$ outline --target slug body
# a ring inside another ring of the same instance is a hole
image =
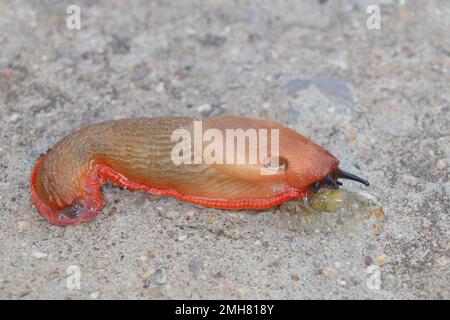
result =
[[[225,209],[262,209],[272,207],[291,199],[304,197],[309,191],[318,189],[319,184],[328,184],[336,187],[339,177],[352,179],[369,184],[360,178],[344,176],[338,168],[339,161],[327,151],[291,129],[272,122],[236,116],[222,116],[214,118],[202,119],[203,130],[212,129],[224,133],[228,129],[279,129],[279,142],[278,169],[275,174],[265,175],[260,172],[268,163],[244,164],[209,163],[173,163],[173,152],[180,141],[172,139],[174,131],[181,129],[194,135],[196,119],[177,117],[125,119],[105,122],[87,126],[67,136],[40,158],[33,171],[31,178],[32,199],[42,215],[52,223],[58,225],[69,225],[88,221],[100,213],[103,205],[101,187],[106,183],[112,183],[129,190],[140,190],[159,195],[173,196],[182,200],[202,205]],[[197,152],[194,146],[192,157]],[[202,141],[202,147],[209,143]]]

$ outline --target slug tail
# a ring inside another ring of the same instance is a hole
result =
[[[42,216],[54,225],[63,226],[78,224],[92,219],[101,212],[103,205],[103,197],[101,191],[101,189],[105,181],[96,169],[93,174],[88,177],[85,189],[84,197],[74,199],[70,205],[61,208],[51,207],[40,195],[43,191],[40,190],[39,185],[40,174],[45,157],[44,155],[36,165],[31,176],[31,194],[32,200]]]

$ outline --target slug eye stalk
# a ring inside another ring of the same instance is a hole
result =
[[[336,179],[340,179],[338,178],[352,180],[363,184],[367,186],[369,186],[370,185],[368,181],[361,178],[356,175],[349,172],[345,171],[341,169],[336,169],[335,174]]]
[[[337,180],[339,179],[346,179],[355,181],[363,184],[367,186],[370,186],[369,182],[356,175],[341,169],[336,169],[335,171],[328,175],[324,177],[324,182],[336,189],[337,189],[344,184],[340,181]],[[312,185],[313,192],[317,192],[320,188],[322,184],[321,182],[317,182]]]

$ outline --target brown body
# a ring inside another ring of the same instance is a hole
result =
[[[87,126],[63,139],[41,158],[32,175],[32,195],[35,203],[42,214],[53,223],[61,225],[78,223],[89,220],[99,212],[102,206],[101,187],[105,182],[111,182],[132,190],[143,190],[158,194],[175,196],[181,199],[205,205],[229,209],[260,209],[272,206],[287,200],[304,196],[309,190],[311,185],[322,180],[337,168],[339,161],[327,151],[291,129],[272,122],[236,116],[224,116],[202,120],[204,130],[211,128],[219,130],[225,134],[225,129],[279,129],[279,160],[285,164],[275,175],[261,175],[262,161],[255,164],[174,164],[170,154],[179,141],[172,141],[172,135],[175,129],[186,129],[194,135],[193,128],[194,119],[177,117],[128,119],[106,122]]]

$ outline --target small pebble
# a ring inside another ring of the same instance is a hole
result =
[[[251,288],[247,287],[243,286],[245,287],[242,287],[238,288],[238,292],[241,296],[245,296],[249,294],[251,290]]]
[[[189,266],[194,277],[195,278],[197,278],[199,275],[201,271],[202,267],[202,262],[198,260],[192,260],[189,264]]]
[[[208,222],[209,224],[214,222],[215,221],[219,220],[220,216],[221,215],[215,214],[211,215],[208,218]]]
[[[330,278],[333,274],[333,270],[329,267],[325,267],[322,271],[322,273],[326,278]]]
[[[241,233],[238,229],[234,228],[227,228],[229,229],[225,229],[223,232],[226,237],[233,239],[240,239],[242,237]]]
[[[193,221],[195,217],[195,211],[193,210],[191,210],[187,212],[186,215],[186,220],[189,221]]]
[[[383,265],[385,261],[385,255],[386,254],[382,253],[381,254],[380,253],[376,259],[376,263],[379,265]]]
[[[28,227],[28,223],[24,221],[19,221],[17,225],[18,231],[20,233],[24,232],[27,228]]]
[[[179,218],[180,214],[178,211],[170,210],[169,211],[165,211],[161,212],[162,216],[169,219],[175,219]]]
[[[297,282],[300,280],[299,276],[295,274],[294,274],[292,275],[291,276],[291,280]]]
[[[446,267],[447,266],[450,264],[450,258],[444,255],[440,257],[436,260],[439,265],[442,266]]]
[[[368,256],[366,256],[365,255],[364,260],[365,265],[370,266],[373,262],[373,261],[372,257]]]
[[[155,91],[159,93],[160,93],[164,92],[165,88],[165,86],[164,82],[161,81],[155,88]]]
[[[48,256],[48,254],[37,250],[33,250],[31,254],[34,257],[38,259],[40,259],[44,258]]]
[[[374,235],[378,235],[382,232],[383,226],[383,224],[378,222],[373,225],[373,233]]]
[[[95,299],[97,299],[99,296],[99,292],[97,291],[95,292],[94,292],[90,294],[90,298]]]
[[[197,111],[202,114],[207,114],[212,111],[212,106],[209,104],[204,104],[202,105],[201,105],[197,107]]]
[[[157,299],[158,298],[162,298],[163,296],[163,294],[160,287],[152,287],[149,289],[149,293],[150,297]]]
[[[183,234],[182,234],[178,235],[178,236],[177,240],[181,242],[186,240],[187,239],[187,235]]]
[[[18,120],[20,118],[20,114],[16,113],[14,113],[9,117],[9,121],[12,122],[14,122]]]
[[[167,275],[163,269],[158,269],[155,274],[153,279],[154,279],[155,284],[160,285],[162,285],[166,283],[168,279]]]
[[[447,168],[448,164],[447,160],[443,159],[441,159],[437,161],[436,166],[438,170],[442,170],[446,168]]]
[[[384,211],[380,208],[377,209],[373,212],[374,216],[378,219],[383,219],[385,216]]]
[[[185,31],[187,34],[192,35],[196,34],[196,30],[189,27],[185,29]]]
[[[143,279],[147,279],[151,277],[157,270],[152,267],[149,268],[139,276]]]

